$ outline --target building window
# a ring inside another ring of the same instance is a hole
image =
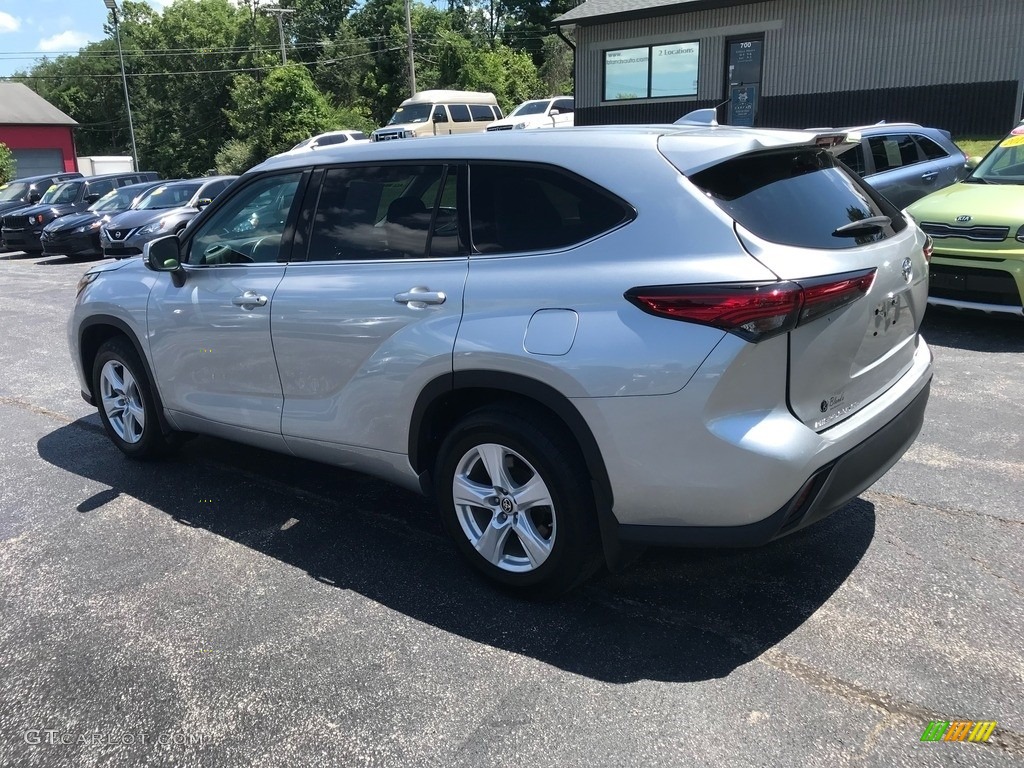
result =
[[[604,68],[604,101],[617,100],[693,96],[697,95],[699,48],[699,43],[695,41],[605,51]]]

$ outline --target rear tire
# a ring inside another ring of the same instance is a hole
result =
[[[442,521],[461,553],[487,578],[522,595],[554,599],[591,576],[600,565],[600,540],[590,478],[578,447],[565,430],[550,423],[550,417],[509,406],[489,406],[471,413],[453,428],[441,446],[434,474],[436,498]]]
[[[93,389],[101,419],[108,435],[117,448],[128,457],[136,459],[152,459],[164,456],[173,448],[174,440],[163,433],[151,384],[140,359],[131,343],[126,338],[116,337],[102,343],[94,360],[92,373]]]

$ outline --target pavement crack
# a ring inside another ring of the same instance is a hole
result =
[[[916,722],[924,729],[929,722],[961,719],[946,713],[936,712],[916,703],[839,678],[818,669],[798,658],[776,648],[772,648],[764,652],[757,660],[788,674],[814,688],[847,701],[867,706],[889,717]],[[998,748],[1017,757],[1024,757],[1024,734],[998,726],[986,746]],[[873,733],[865,744],[867,748],[872,737],[877,738],[878,733]]]
[[[1024,520],[1016,520],[976,510],[965,508],[947,508],[923,502],[913,500],[903,496],[875,491],[868,491],[861,494],[860,498],[870,502],[885,500],[893,501],[905,505],[935,512],[954,518],[964,515],[969,515],[979,517],[1008,525],[1024,527]]]

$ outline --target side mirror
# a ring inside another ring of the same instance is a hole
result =
[[[978,167],[981,162],[983,158],[979,156],[972,156],[967,159],[965,166],[967,170],[972,171]]]
[[[212,203],[212,198],[202,198],[197,201],[196,206],[199,210],[201,210]]]
[[[143,245],[143,259],[146,266],[153,271],[170,273],[174,283],[178,288],[185,284],[185,272],[180,262],[181,255],[180,242],[176,235],[169,235],[152,240]]]
[[[553,117],[554,116],[560,115],[560,111],[557,109],[552,109],[549,111],[549,115]]]

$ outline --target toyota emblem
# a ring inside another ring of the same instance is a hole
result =
[[[911,259],[908,257],[903,260],[901,269],[904,280],[908,283],[911,282],[913,275],[913,264]]]

